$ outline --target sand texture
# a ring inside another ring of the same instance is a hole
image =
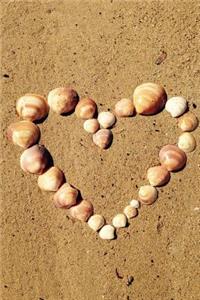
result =
[[[181,95],[188,99],[190,109],[200,117],[200,56],[199,52],[200,38],[200,0],[172,1],[75,0],[39,1],[8,1],[2,0],[0,4],[1,14],[1,144],[1,219],[1,241],[0,250],[1,258],[0,299],[6,300],[200,300],[198,273],[199,268],[200,146],[188,156],[188,162],[184,171],[173,174],[169,184],[159,190],[159,200],[152,206],[143,208],[127,229],[118,231],[118,239],[111,242],[102,241],[86,224],[69,219],[67,211],[53,208],[52,195],[41,191],[37,185],[37,176],[25,174],[19,167],[20,148],[9,143],[5,137],[6,129],[10,123],[18,119],[15,110],[16,99],[27,92],[34,92],[46,95],[53,88],[64,85],[73,86],[82,97],[90,96],[96,100],[100,111],[113,108],[117,100],[123,97],[131,97],[135,87],[142,82],[151,81],[163,84],[169,96]],[[83,196],[93,202],[96,212],[104,214],[108,221],[128,203],[129,199],[137,197],[138,187],[146,183],[146,169],[158,163],[158,152],[162,145],[176,142],[180,133],[176,121],[165,111],[157,115],[149,117],[139,116],[119,121],[113,130],[114,140],[111,148],[104,152],[91,143],[91,136],[82,129],[83,122],[72,115],[64,117],[52,113],[40,126],[42,132],[41,143],[45,144],[53,156],[55,164],[64,170],[68,181],[80,189]],[[200,128],[193,133],[200,145]],[[127,281],[130,275],[134,279],[129,285]]]

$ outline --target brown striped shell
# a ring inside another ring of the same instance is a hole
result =
[[[160,150],[159,155],[160,161],[162,165],[164,165],[167,169],[169,171],[177,171],[181,169],[185,166],[187,159],[187,157],[185,153],[175,145],[166,145]]]

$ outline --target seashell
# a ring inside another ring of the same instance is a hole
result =
[[[83,119],[89,119],[93,118],[97,111],[97,106],[94,100],[90,98],[85,98],[81,99],[76,107],[75,112],[77,117]]]
[[[20,165],[23,171],[34,174],[38,174],[39,175],[43,173],[49,165],[51,162],[51,157],[47,149],[42,145],[35,145],[25,150],[24,151],[21,156],[20,159]]]
[[[141,186],[138,193],[139,197],[141,203],[146,205],[150,205],[155,202],[158,196],[158,193],[156,188],[150,185],[144,185],[146,186]]]
[[[137,200],[134,199],[130,201],[130,205],[134,208],[139,208],[140,206],[140,202]]]
[[[49,109],[49,108],[48,104],[46,100],[43,96],[35,94],[25,94],[25,95],[19,98],[16,103],[16,110],[19,116],[26,120],[32,121],[36,121],[40,120],[44,118],[48,115]]]
[[[104,225],[99,232],[99,237],[102,239],[107,240],[111,240],[115,238],[115,228],[111,225]]]
[[[48,191],[57,191],[64,181],[64,175],[62,171],[57,167],[53,166],[44,173],[38,177],[38,185],[41,190]]]
[[[100,126],[98,120],[96,119],[89,119],[85,121],[83,125],[83,126],[86,132],[87,131],[89,133],[93,133],[93,134],[98,131]]]
[[[187,132],[182,133],[179,137],[178,142],[178,147],[182,150],[187,153],[190,152],[194,151],[194,150],[196,147],[196,141],[194,137],[191,133]]]
[[[93,140],[94,144],[95,144],[100,147],[100,148],[105,149],[109,147],[111,143],[113,138],[112,131],[108,129],[101,129],[97,131],[93,136]]]
[[[60,208],[69,208],[77,203],[77,198],[79,193],[78,190],[73,187],[68,183],[64,183],[58,190],[54,195],[54,197],[53,198],[55,207]]]
[[[167,95],[165,90],[161,85],[154,83],[145,83],[136,87],[133,94],[133,100],[135,108],[137,113],[145,115],[150,115],[155,114],[161,111],[165,105],[165,104],[167,100]]]
[[[71,207],[69,210],[70,214],[72,217],[84,222],[86,222],[93,213],[93,206],[91,202],[87,200],[83,200],[78,204],[76,205]]]
[[[27,148],[37,143],[40,137],[40,130],[38,126],[33,123],[29,121],[18,121],[20,122],[11,123],[7,130],[7,137],[9,140],[13,142],[13,144],[17,145],[23,148]]]
[[[53,111],[59,114],[71,113],[75,108],[79,100],[79,97],[77,93],[74,89],[67,87],[58,87],[60,88],[56,88],[49,92],[48,97],[48,103],[52,111]]]
[[[197,128],[199,121],[198,123],[198,119],[195,114],[191,112],[188,112],[182,116],[178,119],[178,124],[179,128],[183,131],[190,131],[188,132],[195,130]]]
[[[185,166],[187,159],[186,154],[180,149],[177,146],[173,145],[166,145],[160,150],[159,155],[159,156],[161,164],[165,166],[168,170],[169,171],[177,171],[181,169]]]
[[[124,211],[124,213],[128,219],[130,219],[136,217],[138,215],[138,211],[137,208],[132,207],[134,206],[129,205],[125,207],[123,213]]]
[[[170,173],[165,166],[156,166],[148,169],[147,174],[147,178],[149,181],[150,185],[155,186],[161,186],[167,184],[170,179]]]
[[[127,223],[127,218],[125,214],[118,214],[115,216],[114,217],[112,221],[112,223],[115,228],[119,228],[126,227]]]
[[[133,116],[135,109],[133,103],[134,102],[130,99],[128,99],[124,98],[120,100],[116,103],[115,108],[115,113],[117,117],[128,117]]]
[[[98,116],[98,120],[100,125],[104,128],[108,128],[112,127],[115,123],[116,122],[116,118],[115,118],[114,114],[108,111],[106,112],[100,112]]]
[[[103,227],[105,223],[105,220],[103,216],[96,214],[92,216],[91,216],[88,221],[88,223],[89,227],[95,231],[97,231]]]
[[[181,116],[186,110],[187,108],[187,102],[183,97],[177,96],[178,97],[173,97],[169,99],[166,103],[165,107],[166,111],[170,113],[172,117],[177,117]]]

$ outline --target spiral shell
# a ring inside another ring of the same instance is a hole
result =
[[[116,122],[116,118],[115,118],[114,114],[108,111],[106,112],[100,112],[98,116],[98,121],[100,125],[104,128],[108,128],[112,127],[115,123]]]
[[[167,99],[167,95],[165,89],[161,86],[159,84],[153,83],[146,83],[139,85],[135,90],[133,96],[134,105],[137,113],[145,115],[151,115],[160,112],[165,105]]]
[[[75,113],[78,118],[85,119],[89,119],[93,118],[97,111],[97,106],[94,100],[90,98],[84,98],[82,99],[81,99],[76,107],[75,112]]]
[[[51,158],[50,154],[47,150],[43,145],[35,145],[25,150],[24,151],[21,156],[20,159],[20,165],[23,171],[34,174],[38,174],[39,175],[43,173],[49,165],[51,162]]]
[[[48,115],[49,109],[49,107],[46,100],[43,96],[35,94],[25,94],[25,95],[19,98],[16,103],[16,110],[19,116],[26,120],[33,121],[38,121],[44,118]]]
[[[104,225],[99,232],[99,237],[104,240],[111,240],[115,238],[115,229],[112,225],[106,224],[108,225]]]
[[[49,92],[48,97],[48,103],[52,111],[53,111],[59,114],[71,113],[75,108],[79,100],[79,97],[77,93],[74,89],[67,87],[58,87],[60,88],[56,88]]]
[[[120,100],[116,103],[115,108],[115,113],[117,117],[128,117],[133,116],[135,109],[133,103],[134,102],[130,99],[124,98]]]
[[[69,210],[70,214],[72,217],[84,222],[86,222],[93,213],[93,206],[91,202],[87,200],[83,200],[78,204],[76,205],[71,207]]]
[[[169,171],[177,171],[181,169],[185,166],[187,159],[186,154],[180,149],[177,146],[173,145],[166,145],[160,150],[159,155],[159,156],[161,164],[165,166],[168,170]]]
[[[181,116],[186,110],[187,108],[187,102],[183,97],[177,96],[178,97],[173,97],[169,99],[166,103],[165,107],[166,111],[170,113],[172,117],[177,117]]]
[[[185,132],[183,133],[179,136],[178,143],[178,147],[182,150],[187,153],[190,152],[194,151],[196,147],[196,141],[193,135],[189,132]]]
[[[156,200],[158,196],[158,192],[156,188],[150,185],[144,185],[146,186],[141,186],[138,193],[140,201],[142,204],[149,205],[153,204]]]
[[[91,216],[88,221],[88,226],[95,231],[97,231],[101,229],[105,223],[105,220],[103,216],[96,214],[92,216]]]
[[[170,173],[165,166],[156,166],[148,169],[147,174],[147,178],[149,181],[150,185],[155,186],[161,186],[167,184],[170,179]]]
[[[38,185],[41,190],[48,191],[57,191],[64,181],[64,175],[62,171],[57,167],[55,167],[53,166],[44,173],[38,177]]]
[[[73,187],[69,184],[68,183],[64,183],[58,190],[54,195],[53,199],[55,207],[60,208],[69,208],[77,203],[77,198],[79,193],[78,190]]]
[[[89,133],[93,133],[93,134],[98,131],[100,126],[98,120],[96,119],[89,119],[85,121],[83,125],[83,126],[86,132],[87,131]]]
[[[112,223],[115,228],[119,228],[126,227],[127,223],[127,218],[125,214],[118,214],[115,216],[114,217],[112,221]]]
[[[136,217],[138,215],[138,211],[137,208],[132,207],[134,206],[129,205],[125,207],[123,213],[124,211],[124,213],[128,219],[130,219]]]
[[[105,149],[109,147],[111,143],[113,138],[112,131],[108,129],[101,129],[97,131],[93,136],[93,140],[94,144],[95,144],[99,147],[103,149]]]
[[[186,113],[178,119],[178,125],[181,130],[185,132],[189,131],[188,132],[195,130],[197,128],[199,121],[198,123],[198,119],[195,114],[191,112],[188,112]]]
[[[18,121],[20,122],[11,123],[7,130],[7,137],[9,140],[13,142],[13,144],[17,145],[23,148],[27,148],[37,143],[40,137],[40,130],[38,126],[33,123],[29,121]]]

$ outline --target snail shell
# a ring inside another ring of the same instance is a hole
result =
[[[124,211],[124,213],[128,219],[130,219],[136,217],[138,215],[138,211],[137,208],[132,207],[134,206],[129,205],[125,207],[123,213]]]
[[[134,102],[130,99],[128,99],[124,98],[120,100],[116,103],[115,108],[115,113],[117,117],[128,117],[133,116],[135,109],[133,103]]]
[[[115,228],[111,225],[107,224],[109,225],[104,225],[99,232],[99,237],[102,239],[107,240],[111,240],[115,238]]]
[[[53,198],[55,207],[60,208],[69,208],[77,203],[77,198],[79,193],[77,189],[73,188],[70,184],[66,183],[64,183],[58,190],[54,195],[54,197]]]
[[[150,205],[155,202],[158,196],[158,192],[156,188],[150,185],[144,185],[146,186],[141,186],[138,193],[139,197],[141,203],[146,205]]]
[[[100,147],[100,148],[105,149],[109,147],[111,143],[113,138],[112,131],[108,129],[101,129],[97,131],[93,136],[93,140],[94,144],[95,144]]]
[[[48,103],[52,111],[53,111],[59,114],[71,113],[75,108],[79,100],[79,97],[77,93],[74,89],[67,87],[58,87],[60,88],[56,88],[49,92],[48,97]]]
[[[178,119],[178,124],[179,128],[183,131],[190,131],[188,132],[195,130],[197,128],[198,124],[199,123],[197,118],[195,114],[191,112],[188,112],[182,116]]]
[[[92,216],[91,216],[88,221],[88,223],[89,227],[95,231],[97,231],[102,228],[105,223],[105,220],[103,216],[96,214]]]
[[[78,204],[76,205],[71,207],[69,210],[70,214],[72,217],[84,222],[86,222],[93,213],[93,206],[91,202],[87,200],[83,200]]]
[[[194,150],[196,147],[196,141],[194,137],[191,133],[187,132],[182,133],[179,137],[178,142],[178,147],[182,150],[187,153],[190,152],[194,151]]]
[[[100,125],[104,128],[108,128],[112,127],[115,123],[116,122],[116,118],[115,118],[114,114],[108,111],[106,112],[100,112],[98,116],[98,121]]]
[[[133,96],[134,105],[137,113],[145,115],[151,115],[160,112],[165,105],[167,99],[167,95],[165,90],[161,85],[154,83],[146,83],[139,85],[135,90]]]
[[[55,167],[53,166],[44,173],[38,177],[38,185],[41,190],[48,191],[57,191],[64,181],[64,175],[62,171],[57,167]]]
[[[29,121],[18,121],[20,122],[11,123],[7,130],[7,137],[9,140],[13,142],[13,144],[17,145],[23,148],[27,148],[37,143],[40,137],[40,130],[38,126],[33,123]]]
[[[186,110],[187,108],[187,102],[183,97],[177,96],[178,97],[173,97],[169,99],[166,103],[165,107],[166,111],[170,113],[172,117],[177,117],[181,116]]]
[[[86,132],[87,131],[89,133],[93,133],[93,134],[98,130],[99,130],[100,125],[99,124],[98,120],[96,119],[89,119],[85,121],[83,125],[83,126]]]
[[[115,228],[119,228],[126,227],[127,223],[127,218],[125,214],[118,214],[115,216],[114,217],[112,221],[112,223]]]
[[[93,118],[97,111],[97,106],[94,100],[90,98],[84,98],[82,99],[81,99],[76,107],[75,112],[75,113],[78,118],[85,119],[89,119]]]
[[[170,179],[170,173],[165,166],[156,166],[148,169],[147,173],[147,177],[149,181],[150,185],[155,186],[161,186],[167,184]]]
[[[46,148],[42,145],[35,145],[25,150],[24,151],[21,156],[20,159],[20,165],[23,171],[34,174],[38,174],[39,175],[43,173],[51,162],[51,157],[49,153]]]
[[[46,100],[43,96],[35,94],[26,94],[18,99],[16,103],[16,110],[19,116],[26,120],[32,121],[36,121],[40,120],[44,118],[48,115],[49,109],[49,107]]]
[[[169,171],[177,171],[181,169],[185,166],[187,159],[186,154],[180,149],[177,146],[173,145],[166,145],[160,150],[159,155],[159,156],[161,164],[165,166],[168,170]]]

